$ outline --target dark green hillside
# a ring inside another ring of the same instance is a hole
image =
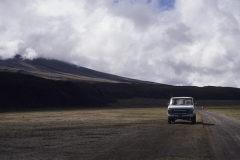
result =
[[[210,86],[206,87],[184,86],[173,86],[167,85],[163,86],[163,85],[141,84],[125,84],[121,83],[117,84],[107,83],[95,83],[97,84],[93,84],[97,89],[102,91],[109,96],[113,98],[119,99],[132,98],[137,98],[135,97],[144,98],[165,99],[170,99],[171,97],[182,96],[186,96],[193,97],[197,100],[240,100],[240,89],[236,88],[226,87],[216,87]]]
[[[86,83],[82,83],[81,86],[77,86],[77,85],[71,82],[50,80],[45,79],[36,77],[29,75],[14,73],[8,73],[0,72],[0,106],[1,110],[22,109],[32,108],[32,109],[36,108],[53,107],[63,107],[70,106],[75,107],[96,106],[100,106],[105,105],[110,102],[114,102],[115,100],[108,97],[104,95],[101,91]]]
[[[156,84],[137,84],[115,83],[95,83],[77,82],[59,81],[46,79],[24,74],[7,72],[0,72],[0,110],[33,109],[45,108],[49,107],[53,108],[72,107],[98,107],[105,106],[110,103],[115,102],[120,99],[142,98],[161,99],[169,99],[173,96],[188,96],[193,97],[197,100],[240,100],[240,89],[227,87],[205,87],[183,86],[158,85]]]

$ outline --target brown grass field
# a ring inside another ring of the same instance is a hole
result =
[[[194,159],[207,159],[209,153],[206,144],[206,139],[200,115],[197,116],[197,125],[187,125],[191,122],[180,121],[175,125],[167,125],[167,106],[165,101],[137,99],[133,100],[126,100],[112,105],[108,108],[98,109],[64,110],[46,111],[12,112],[0,113],[0,159],[89,159],[93,159],[98,157],[105,153],[110,152],[112,148],[116,148],[120,143],[126,143],[134,137],[138,137],[138,135],[147,135],[149,130],[158,131],[152,134],[158,135],[159,147],[166,150],[160,154],[161,159],[192,159],[194,154]],[[233,107],[229,108],[223,107],[205,107],[204,109],[235,117],[239,119],[239,115],[240,107]],[[179,135],[173,139],[172,135]],[[168,144],[174,141],[174,144]]]
[[[204,111],[205,110],[217,113],[226,115],[237,119],[240,120],[240,106],[216,106],[218,107],[214,106],[207,106],[209,107],[204,107]]]

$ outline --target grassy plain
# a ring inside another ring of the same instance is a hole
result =
[[[158,152],[161,159],[192,159],[193,155],[197,159],[205,159],[207,155],[207,151],[205,145],[205,137],[200,116],[198,116],[196,125],[191,125],[190,122],[180,121],[170,125],[167,122],[166,107],[156,107],[158,101],[139,103],[139,99],[131,101],[121,101],[117,104],[110,105],[116,108],[69,110],[41,111],[0,113],[0,159],[89,159],[93,159],[106,152],[109,152],[121,143],[127,143],[140,135],[149,135],[145,138],[155,137],[157,139],[151,139],[153,144],[159,142],[156,146],[160,148]],[[140,151],[149,155],[152,151],[146,147],[146,151],[142,150]],[[139,137],[141,142],[146,140],[139,136]],[[129,153],[129,148],[123,152]],[[139,108],[140,105],[147,108]],[[158,148],[152,147],[156,150]]]
[[[226,115],[240,120],[240,106],[206,106],[208,107],[204,107],[204,111],[205,110],[217,113]]]

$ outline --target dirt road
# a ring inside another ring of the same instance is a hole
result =
[[[197,112],[201,115],[203,123],[207,136],[209,144],[211,159],[222,160],[229,159],[236,160],[240,159],[240,121],[233,118],[227,116],[214,113],[202,110],[200,110]]]

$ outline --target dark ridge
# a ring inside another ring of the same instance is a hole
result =
[[[82,82],[80,86],[68,81],[60,81],[50,80],[29,75],[24,75],[26,74],[0,72],[0,106],[1,110],[14,110],[43,108],[52,107],[50,108],[71,107],[78,107],[78,108],[91,106],[92,107],[99,107],[104,106],[111,102],[115,102],[116,100],[105,95],[103,93],[87,83]]]
[[[103,83],[101,84],[97,83],[91,85],[95,86],[98,90],[104,91],[103,92],[113,98],[119,99],[134,98],[138,97],[139,98],[143,98],[164,99],[169,99],[172,97],[184,96],[187,97],[193,97],[197,100],[240,100],[240,89],[238,88],[224,87],[219,87],[209,86],[205,87],[187,86],[164,86],[160,85],[144,84],[113,84]]]
[[[5,111],[31,109],[56,108],[66,108],[72,107],[79,108],[107,106],[109,103],[113,103],[120,99],[142,98],[159,99],[169,99],[173,96],[188,96],[193,97],[197,100],[240,100],[240,89],[228,87],[215,87],[211,86],[207,87],[175,86],[168,86],[148,84],[137,84],[115,83],[97,83],[75,82],[51,80],[37,77],[20,73],[4,72],[0,72],[0,111]]]
[[[45,78],[60,80],[79,81],[103,82],[120,83],[127,83],[148,84],[156,84],[158,83],[137,80],[114,75],[101,72],[78,66],[64,62],[56,60],[52,60],[43,58],[34,59],[34,60],[23,59],[20,55],[16,55],[14,58],[5,60],[0,60],[0,70],[5,71],[12,71],[24,73],[33,75]],[[90,78],[88,79],[85,78]]]

